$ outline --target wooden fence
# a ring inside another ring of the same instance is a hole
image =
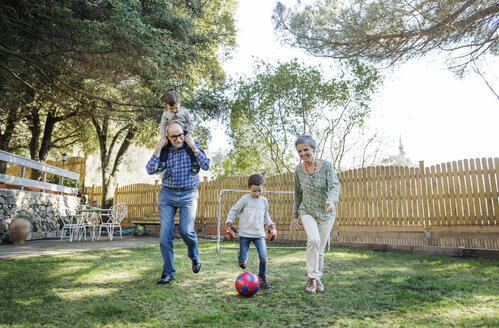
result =
[[[333,241],[339,242],[393,244],[423,246],[458,247],[492,249],[499,249],[499,203],[499,158],[484,158],[458,161],[427,167],[421,162],[418,168],[387,166],[371,167],[340,172],[338,176],[341,183],[340,201],[337,207],[338,216],[333,231]],[[200,185],[196,225],[208,230],[215,230],[217,223],[220,191],[224,189],[247,189],[247,177],[204,180]],[[115,193],[115,203],[124,201],[130,208],[124,225],[135,219],[140,219],[152,212],[156,212],[158,197],[161,186],[157,185],[139,184],[117,187]],[[291,234],[288,229],[292,214],[293,194],[266,194],[269,200],[271,217],[277,224],[280,240],[304,240],[304,234]],[[286,191],[293,191],[293,173],[266,178],[265,190]],[[230,208],[240,197],[242,193],[228,192],[223,194],[221,201],[221,219],[223,224]],[[90,199],[99,199],[101,194],[100,187],[91,187],[86,192]]]

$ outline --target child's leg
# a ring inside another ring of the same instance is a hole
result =
[[[257,250],[260,262],[259,267],[259,276],[262,277],[266,275],[267,267],[267,251],[265,239],[266,238],[262,237],[260,238],[255,238],[254,237],[253,242]]]
[[[166,163],[168,158],[169,151],[171,146],[171,143],[169,138],[167,143],[161,150],[159,158],[161,163]]]
[[[195,176],[199,173],[200,169],[200,166],[194,153],[190,147],[184,142],[183,147],[186,151],[190,158],[191,159],[192,167],[190,174],[191,176]],[[188,131],[185,131],[184,129],[184,135],[187,135]]]
[[[184,141],[183,148],[185,149],[191,160],[192,165],[192,169],[190,173],[191,176],[195,176],[199,173],[200,169],[200,166],[194,153],[190,147]]]
[[[240,248],[239,252],[238,257],[239,262],[244,262],[247,260],[250,246],[250,243],[251,239],[246,237],[243,237],[239,236]]]

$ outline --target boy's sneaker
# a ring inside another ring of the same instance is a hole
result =
[[[238,262],[240,267],[243,269],[245,269],[247,265],[247,262],[245,261],[240,261]]]
[[[272,288],[269,282],[267,281],[266,276],[267,275],[261,275],[263,276],[259,276],[259,280],[260,286],[261,289],[266,288],[264,289]]]
[[[190,177],[191,176],[193,177],[199,174],[200,170],[200,166],[197,160],[193,160],[192,163],[192,168],[190,173]]]

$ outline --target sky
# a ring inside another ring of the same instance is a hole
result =
[[[396,69],[382,70],[386,80],[373,102],[370,122],[384,137],[384,150],[390,155],[397,155],[399,140],[401,138],[405,153],[415,163],[423,160],[427,166],[462,159],[484,157],[499,157],[498,131],[499,113],[499,102],[483,81],[478,75],[469,75],[462,79],[457,79],[446,67],[444,62],[437,57],[426,57],[419,60],[412,60]],[[227,61],[223,66],[228,75],[235,77],[242,76],[252,76],[254,59],[259,59],[274,64],[296,58],[306,64],[328,66],[333,64],[333,60],[307,56],[303,51],[287,47],[280,44],[274,31],[271,17],[276,1],[266,0],[240,0],[236,14],[237,40],[238,46],[231,60]],[[486,76],[499,88],[499,60],[490,65]],[[219,127],[215,132],[216,140],[224,139],[223,132]],[[294,5],[294,0],[284,0],[285,5]],[[226,142],[219,144],[219,149],[226,148]]]
[[[383,71],[385,78],[384,85],[372,103],[372,112],[369,124],[377,129],[383,136],[383,149],[387,156],[398,154],[399,138],[402,138],[405,154],[416,164],[422,160],[428,166],[458,160],[483,157],[499,157],[498,129],[499,115],[499,102],[481,79],[476,75],[470,75],[461,80],[455,78],[453,74],[446,69],[444,63],[434,58],[427,58],[419,61],[412,61],[396,69]],[[332,64],[331,60],[307,56],[300,50],[282,46],[276,37],[271,19],[272,11],[276,2],[272,0],[239,0],[239,6],[236,13],[237,40],[238,46],[231,60],[225,63],[223,67],[229,76],[236,77],[244,75],[250,77],[253,72],[253,63],[256,58],[273,64],[297,58],[304,63],[326,67]],[[123,168],[123,174],[119,173],[120,185],[142,182],[153,183],[159,176],[148,176],[144,169],[137,172],[136,167],[144,167],[150,157],[151,150],[134,147],[131,151],[135,158],[141,160],[140,165],[132,161],[132,169]],[[228,140],[219,122],[211,122],[210,126],[214,137],[207,152],[211,158],[218,151],[228,152]],[[499,90],[499,64],[489,70],[488,75]],[[88,174],[88,184],[100,185],[100,176]],[[87,166],[88,172],[97,172],[97,160],[94,168]],[[293,5],[295,0],[282,0],[287,5]],[[130,170],[135,173],[131,175],[127,174]]]

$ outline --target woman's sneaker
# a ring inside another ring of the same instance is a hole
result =
[[[317,279],[315,280],[316,284],[316,291],[322,293],[323,293],[325,289],[324,286],[319,279]]]
[[[262,275],[260,276],[259,277],[259,285],[261,289],[266,288],[264,289],[272,288],[269,282],[267,281],[266,276],[267,275]]]
[[[309,280],[305,288],[305,292],[313,294],[316,293],[316,288],[317,290],[316,284],[316,280],[313,278],[309,278]]]

